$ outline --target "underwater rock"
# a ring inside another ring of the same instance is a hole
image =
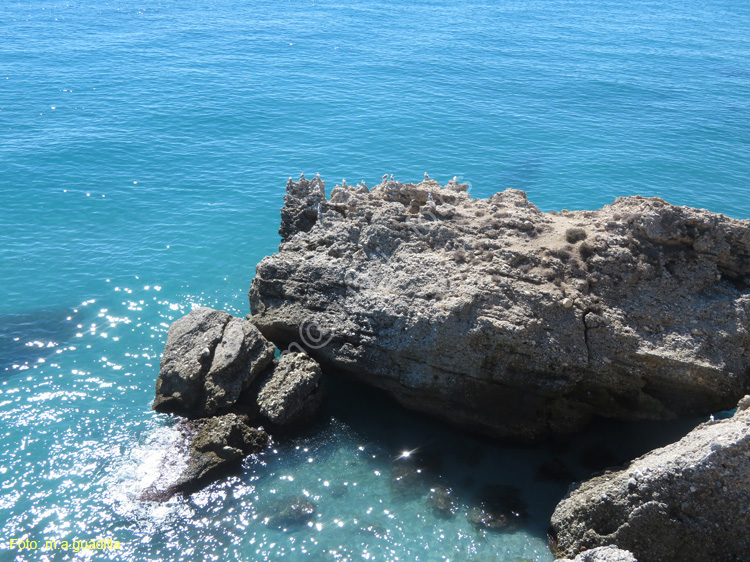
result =
[[[573,559],[559,559],[554,562],[638,562],[631,552],[625,550],[621,550],[614,546],[606,546],[604,547],[598,547],[580,554]]]
[[[270,509],[270,514],[267,518],[268,525],[277,528],[286,528],[303,526],[313,519],[317,509],[316,503],[304,496],[294,496],[292,497],[282,498],[273,504]]]
[[[518,487],[507,485],[501,486],[485,486],[479,498],[479,504],[470,508],[467,514],[467,519],[476,529],[496,530],[516,530],[528,517],[526,503],[521,499]]]
[[[152,407],[157,411],[178,413],[193,417],[211,416],[219,411],[233,406],[258,375],[272,363],[275,349],[250,322],[210,308],[198,308],[173,323],[169,329],[156,386],[156,396]]]
[[[731,418],[703,423],[677,442],[649,453],[631,462],[626,469],[602,474],[573,488],[557,506],[552,516],[553,544],[558,555],[571,557],[583,550],[605,545],[616,545],[632,552],[640,562],[692,562],[745,560],[750,548],[750,395],[740,401],[737,412]]]
[[[317,362],[304,353],[289,352],[283,355],[275,365],[269,378],[262,383],[257,399],[261,414],[275,425],[288,425],[305,421],[314,415],[322,401],[322,391],[320,387],[321,370]]]
[[[707,414],[731,407],[750,387],[750,331],[742,329],[750,315],[750,223],[701,210],[674,206],[656,198],[626,197],[595,211],[542,212],[520,191],[510,189],[486,199],[476,199],[452,185],[442,187],[431,179],[418,183],[385,182],[368,191],[343,185],[326,201],[322,181],[289,181],[280,231],[284,239],[277,254],[260,261],[249,294],[253,322],[265,336],[279,345],[297,344],[324,365],[332,365],[343,374],[388,391],[405,406],[496,437],[528,441],[578,431],[595,416],[631,420]]]
[[[452,489],[447,487],[436,487],[431,489],[425,504],[431,510],[434,515],[441,518],[448,519],[454,517],[458,510],[458,504],[454,501]]]
[[[417,497],[422,495],[427,485],[425,479],[426,475],[421,467],[413,463],[399,463],[397,462],[392,469],[390,475],[389,483],[391,491],[400,496],[405,497]]]
[[[349,492],[349,487],[344,484],[335,484],[330,487],[329,493],[331,497],[338,499],[342,498],[347,496]]]
[[[423,495],[427,490],[430,483],[436,479],[441,460],[438,455],[428,452],[418,452],[412,451],[401,455],[394,460],[390,475],[389,484],[392,492],[405,498],[415,498]]]

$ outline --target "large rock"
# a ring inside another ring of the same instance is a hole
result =
[[[198,308],[173,323],[169,330],[156,387],[156,397],[153,404],[155,410],[181,413],[194,417],[210,416],[235,404],[242,393],[250,386],[257,376],[273,362],[275,349],[250,322],[210,308]]]
[[[595,415],[624,419],[658,419],[708,413],[727,408],[750,389],[750,291],[750,222],[641,197],[622,198],[597,211],[540,212],[520,191],[508,190],[486,199],[473,199],[454,181],[443,187],[430,179],[418,184],[384,183],[373,188],[337,186],[326,201],[322,182],[316,179],[288,183],[281,228],[284,240],[277,253],[259,263],[249,294],[253,321],[265,336],[279,345],[303,348],[317,359],[359,380],[389,391],[404,405],[493,436],[529,440],[579,430]]]
[[[276,365],[268,379],[264,381],[258,394],[257,401],[261,414],[275,425],[287,425],[304,421],[313,415],[321,402],[322,392],[319,387],[321,375],[321,370],[317,362],[304,353],[291,352],[283,355]]]
[[[605,547],[600,547],[581,553],[573,559],[560,559],[554,562],[638,562],[631,552],[625,550],[621,550],[614,546],[607,546]]]
[[[750,552],[750,395],[740,402],[738,411],[732,418],[703,423],[678,442],[651,452],[632,462],[627,469],[617,472],[608,472],[585,482],[570,492],[557,507],[551,519],[558,555],[571,557],[582,549],[615,544],[632,552],[640,562],[715,562],[747,560]]]

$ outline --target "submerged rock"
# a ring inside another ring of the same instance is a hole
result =
[[[630,420],[706,414],[731,407],[750,387],[750,331],[744,329],[750,316],[750,222],[641,197],[621,198],[599,210],[543,213],[520,191],[508,190],[486,199],[473,199],[454,182],[444,188],[430,179],[417,184],[386,182],[368,191],[341,185],[326,201],[322,181],[289,182],[282,215],[280,252],[260,262],[249,293],[253,321],[265,336],[280,345],[297,344],[319,360],[356,379],[387,390],[407,407],[441,417],[464,427],[498,437],[528,440],[580,430],[594,415]]]
[[[169,330],[156,387],[156,397],[153,404],[154,410],[179,413],[194,417],[210,416],[234,405],[241,395],[252,383],[258,375],[272,363],[275,349],[250,322],[210,308],[198,308],[173,323]]]
[[[431,510],[434,515],[441,518],[448,519],[455,516],[459,507],[453,496],[453,489],[446,487],[436,487],[431,489],[425,504]]]
[[[321,370],[317,362],[304,353],[291,352],[282,356],[274,368],[268,379],[262,383],[257,399],[261,414],[274,424],[279,425],[287,425],[303,421],[311,417],[320,405],[322,398],[322,393],[320,386]]]
[[[280,499],[271,506],[267,522],[269,526],[280,528],[298,527],[306,524],[314,518],[317,507],[313,501],[304,496],[294,496]]]
[[[581,484],[570,492],[558,505],[552,517],[552,526],[558,554],[571,557],[584,549],[615,544],[632,552],[640,562],[715,562],[745,560],[750,552],[750,411],[750,396],[746,396],[739,404],[738,410],[732,418],[703,423],[678,442],[653,451],[635,460],[624,470],[606,473]]]
[[[521,498],[518,487],[505,485],[506,486],[486,486],[482,491],[479,504],[470,508],[467,514],[467,519],[476,529],[497,530],[514,530],[524,523],[528,516],[526,504]]]
[[[638,562],[631,552],[625,550],[621,550],[614,546],[605,546],[586,551],[580,554],[573,559],[559,559],[554,562]]]

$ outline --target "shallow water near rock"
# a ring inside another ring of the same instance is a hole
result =
[[[123,561],[264,560],[552,560],[545,537],[551,511],[568,484],[536,475],[543,462],[557,457],[576,479],[608,461],[625,459],[686,433],[690,424],[600,426],[583,440],[540,449],[501,447],[402,411],[380,396],[330,380],[330,399],[319,423],[302,436],[279,438],[273,450],[190,498],[154,504],[137,500],[164,468],[178,473],[182,465],[164,460],[178,434],[171,419],[149,409],[168,324],[198,305],[212,306],[242,317],[248,312],[247,291],[258,261],[278,248],[279,212],[287,176],[320,172],[331,188],[344,177],[374,185],[386,171],[401,180],[419,180],[425,170],[442,183],[457,175],[481,198],[508,187],[521,188],[542,210],[594,208],[635,192],[742,218],[750,217],[749,117],[750,58],[748,6],[735,2],[514,2],[492,5],[474,1],[393,3],[373,0],[344,4],[337,2],[114,2],[84,2],[2,3],[3,39],[0,49],[0,362],[0,560],[68,560],[95,557],[94,553],[9,551],[5,540],[117,539],[123,548],[111,557]],[[485,486],[515,486],[529,513],[522,526],[483,534],[464,517]],[[282,499],[301,496],[316,503],[311,520],[285,530],[264,523]],[[433,485],[449,487],[458,507],[454,517],[438,517],[425,503]],[[392,480],[395,470],[412,484],[401,494]],[[401,471],[408,461],[425,467]]]

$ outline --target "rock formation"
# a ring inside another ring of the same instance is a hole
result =
[[[163,464],[172,467],[179,464],[183,467],[176,477],[168,470],[164,470],[150,487],[142,493],[141,499],[147,501],[166,501],[178,493],[192,493],[227,471],[238,466],[244,458],[248,455],[262,452],[269,444],[270,437],[264,430],[250,427],[248,417],[230,413],[225,415],[195,420],[181,420],[176,427],[180,433],[180,439],[166,454]]]
[[[261,414],[275,425],[290,425],[304,420],[310,417],[318,407],[322,398],[322,393],[319,387],[321,372],[319,365],[307,355],[302,353],[291,352],[283,355],[274,368],[271,375],[262,385],[258,394],[257,401]]]
[[[552,517],[557,554],[570,557],[582,550],[604,545],[614,545],[630,550],[640,562],[715,562],[747,560],[750,552],[750,396],[745,396],[733,418],[703,423],[678,442],[653,451],[634,461],[624,470],[604,473],[574,488],[558,505]]]
[[[597,211],[540,212],[521,191],[507,190],[486,199],[472,199],[456,181],[442,187],[432,179],[416,184],[385,182],[368,191],[365,187],[336,187],[326,201],[323,182],[316,178],[288,183],[280,230],[283,240],[278,253],[260,262],[249,293],[253,322],[268,339],[291,349],[302,348],[323,364],[391,393],[405,406],[496,437],[530,440],[579,430],[595,415],[624,419],[660,419],[708,413],[731,407],[750,387],[750,336],[747,329],[750,312],[750,223],[642,197],[621,198]]]
[[[156,387],[156,396],[153,406],[155,410],[183,413],[191,417],[202,417],[214,415],[218,411],[233,406],[258,375],[272,363],[275,349],[250,322],[210,308],[198,308],[173,323],[169,330]]]
[[[554,562],[638,562],[634,556],[628,551],[621,550],[613,546],[607,546],[605,547],[600,547],[581,553],[573,559],[560,559]]]
[[[252,323],[209,308],[198,308],[173,323],[169,330],[156,387],[155,410],[180,414],[197,419],[180,421],[181,442],[171,453],[170,466],[184,462],[186,467],[176,482],[164,483],[165,475],[160,475],[156,484],[143,494],[143,499],[163,501],[180,492],[190,493],[239,462],[249,454],[261,451],[269,441],[268,433],[251,425],[270,421],[274,428],[291,425],[312,417],[323,399],[320,384],[321,370],[317,363],[303,352],[286,353],[279,361],[274,359],[276,347],[266,340]]]
[[[191,492],[231,467],[239,464],[247,455],[260,452],[265,449],[269,442],[269,436],[265,431],[251,427],[248,418],[231,413],[221,416],[189,422],[194,424],[197,430],[191,441],[187,467],[174,489],[181,492]]]

